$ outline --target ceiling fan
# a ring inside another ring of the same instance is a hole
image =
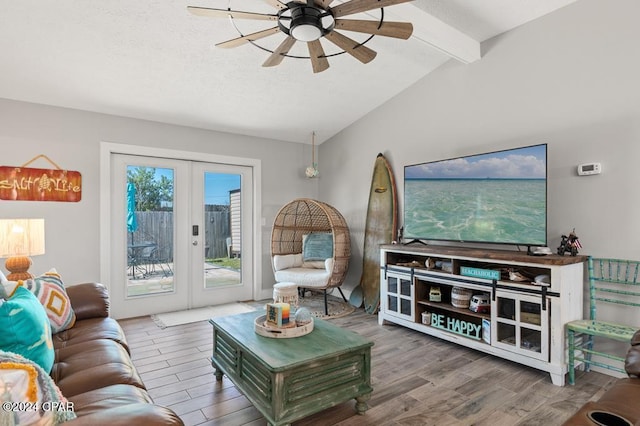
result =
[[[375,35],[405,39],[411,36],[413,29],[412,23],[384,21],[384,8],[413,0],[352,0],[330,7],[334,0],[293,0],[288,2],[277,0],[264,0],[278,10],[275,14],[269,14],[192,6],[188,6],[188,10],[195,15],[213,17],[229,17],[233,19],[241,19],[274,21],[277,26],[245,35],[216,44],[217,47],[230,48],[240,46],[246,43],[251,43],[271,53],[262,66],[269,67],[278,65],[287,57],[310,59],[314,74],[329,69],[328,57],[346,53],[366,64],[375,58],[376,52],[364,45]],[[254,43],[255,41],[278,33],[283,33],[287,36],[275,50],[267,49]],[[347,16],[380,8],[380,20],[342,19]],[[289,52],[297,41],[307,43],[309,56],[305,57],[290,55]],[[326,56],[320,40],[323,37],[343,51]],[[352,31],[371,35],[364,41],[359,43],[336,30]]]

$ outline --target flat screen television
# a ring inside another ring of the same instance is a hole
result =
[[[539,246],[547,246],[547,144],[531,146],[404,166],[404,240],[425,240]]]

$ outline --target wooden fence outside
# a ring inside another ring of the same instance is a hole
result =
[[[137,230],[129,234],[128,239],[129,243],[152,242],[156,244],[158,258],[169,262],[173,262],[173,212],[157,211],[136,211],[136,217],[138,225]],[[205,258],[220,258],[229,256],[227,240],[231,236],[230,225],[230,217],[228,208],[215,210],[206,208],[211,207],[217,208],[226,206],[205,206],[204,228],[199,231],[203,233],[205,249]]]

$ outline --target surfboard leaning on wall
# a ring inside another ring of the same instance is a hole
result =
[[[380,302],[380,244],[390,244],[395,238],[397,231],[397,192],[393,172],[384,155],[380,152],[376,159],[373,171],[365,228],[365,234],[363,256],[363,270],[360,282],[360,286],[363,294],[364,308],[367,313],[373,314],[377,312]]]

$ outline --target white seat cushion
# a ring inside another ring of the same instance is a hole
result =
[[[325,269],[305,268],[290,268],[275,272],[275,277],[277,282],[292,282],[298,285],[298,287],[305,288],[322,288],[327,286],[332,272]]]

